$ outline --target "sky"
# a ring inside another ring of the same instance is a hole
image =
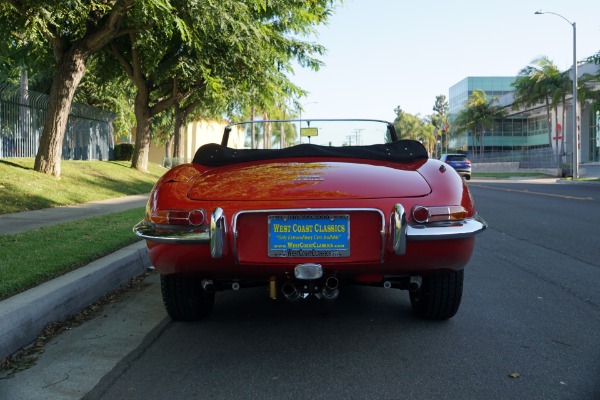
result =
[[[310,93],[299,101],[303,106],[302,118],[365,118],[392,121],[395,117],[394,109],[398,106],[405,112],[422,117],[432,114],[436,96],[445,95],[449,99],[449,88],[468,76],[515,76],[536,57],[547,56],[562,70],[570,69],[573,58],[573,27],[561,17],[552,14],[534,15],[537,10],[553,12],[576,24],[577,59],[581,60],[600,51],[600,0],[484,0],[439,0],[419,1],[397,0],[344,0],[327,24],[318,28],[318,37],[310,39],[326,46],[327,53],[318,58],[326,64],[317,72],[295,66],[295,74],[290,76],[291,81]]]

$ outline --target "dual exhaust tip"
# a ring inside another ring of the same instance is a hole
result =
[[[295,301],[307,297],[311,294],[318,298],[324,298],[330,300],[336,299],[339,295],[339,280],[335,277],[327,277],[323,286],[321,287],[314,282],[310,282],[302,283],[300,289],[294,282],[288,282],[284,283],[281,289],[285,298],[290,301]]]

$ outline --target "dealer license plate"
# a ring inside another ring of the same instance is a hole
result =
[[[350,220],[349,215],[268,215],[268,257],[350,257]]]

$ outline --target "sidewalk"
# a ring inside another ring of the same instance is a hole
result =
[[[0,215],[0,234],[4,235],[8,235],[20,233],[42,227],[70,221],[118,212],[145,206],[149,195],[145,194],[143,195],[135,195],[75,205],[65,206],[31,211]]]
[[[145,242],[141,241],[93,262],[83,267],[24,292],[11,297],[0,302],[0,360],[33,342],[48,323],[65,320],[69,316],[77,313],[109,292],[128,282],[134,277],[143,273],[150,265]],[[122,211],[145,206],[148,194],[99,201],[76,205],[34,211],[0,215],[0,235],[11,235],[59,223]]]

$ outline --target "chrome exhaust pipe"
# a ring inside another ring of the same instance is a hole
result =
[[[325,282],[325,286],[323,288],[322,293],[323,297],[329,300],[331,300],[336,299],[339,295],[339,280],[335,277],[328,277]]]
[[[213,281],[211,280],[204,279],[203,281],[202,279],[201,285],[204,291],[205,291],[208,293],[214,293],[215,291],[215,286]]]
[[[414,292],[419,290],[421,286],[422,282],[422,277],[418,276],[412,276],[410,277],[409,286],[409,291],[413,291]]]
[[[301,295],[301,294],[298,290],[293,284],[289,283],[285,283],[282,287],[281,289],[286,299],[290,301],[295,301],[300,299]]]

